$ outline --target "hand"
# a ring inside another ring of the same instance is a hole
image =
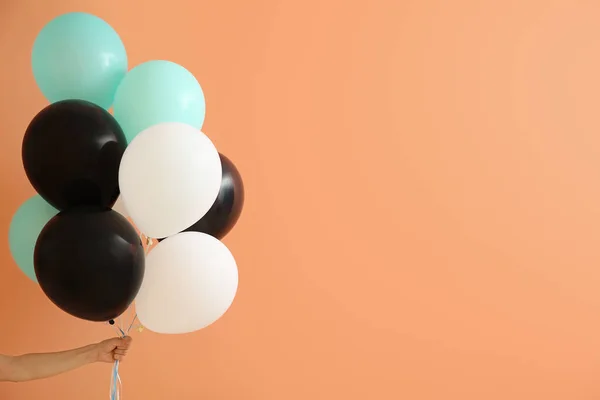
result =
[[[116,361],[122,361],[130,347],[132,342],[132,337],[125,337],[123,338],[116,338],[105,340],[101,342],[96,345],[97,355],[97,360],[100,362],[112,363]]]

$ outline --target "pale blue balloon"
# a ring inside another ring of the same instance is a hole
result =
[[[169,61],[156,60],[141,64],[132,69],[125,77],[117,89],[113,106],[114,116],[121,126],[128,141],[131,142],[136,135],[148,127],[165,122],[181,122],[200,129],[204,123],[205,113],[205,99],[201,86],[191,72],[180,65]]]
[[[9,244],[11,255],[20,269],[31,279],[36,282],[37,281],[34,269],[34,251],[37,239],[42,230],[48,221],[56,215],[58,211],[50,205],[37,194],[23,203],[13,216],[9,230]]]
[[[75,12],[58,16],[45,25],[35,40],[32,53],[32,65],[34,77],[44,96],[51,102],[55,102],[68,99],[78,99],[92,102],[106,109],[112,105],[116,89],[127,72],[127,56],[125,48],[118,34],[108,23],[96,16],[87,13]]]

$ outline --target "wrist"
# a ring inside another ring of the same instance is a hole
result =
[[[82,356],[86,363],[94,363],[98,362],[100,357],[99,358],[100,353],[98,344],[93,344],[91,345],[85,346],[82,350]]]

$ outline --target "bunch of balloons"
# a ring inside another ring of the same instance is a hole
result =
[[[9,236],[11,253],[20,269],[38,284],[52,302],[69,314],[89,321],[109,321],[124,313],[134,300],[140,323],[157,333],[187,333],[206,327],[222,316],[233,302],[238,287],[238,273],[234,257],[221,241],[238,220],[245,199],[241,176],[233,163],[219,152],[201,129],[205,118],[205,100],[201,86],[189,71],[176,63],[159,60],[146,62],[129,70],[126,50],[117,32],[101,18],[85,13],[68,13],[55,18],[42,29],[35,41],[32,53],[33,74],[40,89],[50,103],[33,118],[24,135],[22,157],[26,175],[38,194],[23,203],[12,219]],[[146,255],[142,237],[158,239],[158,244]]]

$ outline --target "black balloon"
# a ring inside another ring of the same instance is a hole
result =
[[[117,317],[127,310],[140,289],[145,269],[145,254],[140,238],[131,224],[120,214],[111,210],[84,209],[80,208],[62,212],[49,221],[40,234],[37,241],[34,254],[35,273],[42,289],[51,301],[64,311],[78,318],[93,321],[107,321]]]
[[[197,222],[184,231],[192,231],[205,233],[217,238],[221,239],[229,233],[239,219],[243,208],[244,200],[244,188],[242,179],[239,172],[231,160],[220,153],[222,168],[222,178],[220,190],[217,199],[208,212]]]
[[[119,165],[127,144],[123,131],[115,119],[104,109],[92,103],[80,100],[66,100],[51,104],[38,113],[29,125],[25,134],[22,147],[22,157],[25,171],[32,185],[45,200],[59,210],[63,210],[79,206],[97,206],[105,208],[112,207],[119,195],[118,178]]]
[[[217,238],[221,239],[227,235],[237,222],[241,214],[244,202],[244,188],[242,179],[240,174],[233,162],[223,155],[219,153],[222,166],[222,178],[220,190],[217,199],[205,216],[185,231],[193,231],[205,233]]]

